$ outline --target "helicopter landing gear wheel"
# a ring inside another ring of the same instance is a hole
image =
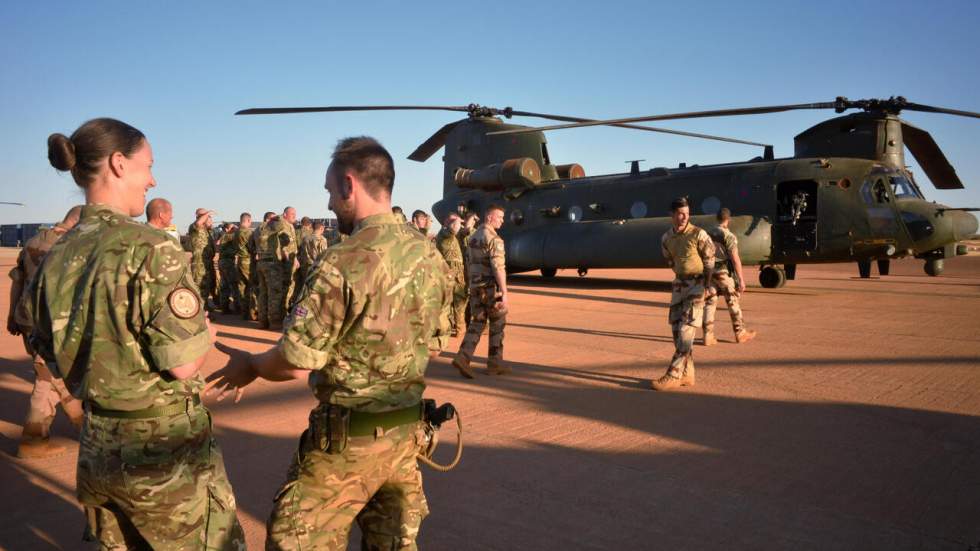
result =
[[[556,274],[558,269],[554,268],[541,268],[540,271],[541,275],[545,278],[553,278]]]
[[[890,269],[890,259],[878,259],[877,264],[878,272],[880,276],[888,276]]]
[[[944,261],[941,259],[935,259],[933,260],[928,260],[925,262],[924,269],[925,273],[932,277],[938,276],[942,274],[944,270]]]
[[[772,266],[765,266],[760,270],[759,277],[760,284],[765,288],[778,288],[784,286],[786,281],[786,273],[780,268]]]
[[[871,260],[859,260],[858,263],[859,274],[860,278],[865,279],[870,278],[871,274]]]

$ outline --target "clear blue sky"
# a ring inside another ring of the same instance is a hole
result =
[[[0,201],[20,201],[28,207],[0,206],[0,223],[52,221],[83,197],[67,175],[59,175],[46,161],[46,136],[55,131],[69,133],[88,118],[112,115],[145,131],[154,148],[158,187],[149,194],[172,200],[179,225],[186,227],[196,206],[213,207],[222,219],[295,205],[301,215],[328,216],[322,182],[332,146],[343,136],[365,133],[379,138],[396,157],[395,203],[407,209],[429,209],[442,193],[439,154],[422,165],[404,158],[433,131],[458,116],[437,112],[357,113],[234,118],[233,112],[245,107],[363,104],[482,104],[553,113],[602,118],[734,107],[903,95],[919,102],[980,112],[980,3],[974,1],[914,2],[719,2],[699,3],[607,2],[574,6],[569,2],[452,2],[270,3],[269,2],[6,2],[0,14]],[[736,161],[758,155],[757,149],[619,129],[593,128],[549,133],[549,149],[555,163],[579,162],[590,175],[625,171],[625,160],[646,159],[645,166]],[[928,197],[955,206],[980,206],[980,120],[909,112],[903,118],[933,133],[967,186],[967,190],[937,192],[915,168]],[[793,135],[834,114],[829,111],[671,122],[662,126],[774,143],[777,156],[791,156]],[[546,124],[534,119],[514,119],[522,124]]]

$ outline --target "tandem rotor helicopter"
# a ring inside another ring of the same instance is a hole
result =
[[[924,260],[925,273],[934,277],[943,271],[943,259],[966,253],[966,246],[958,243],[976,234],[979,225],[970,208],[954,208],[928,201],[903,160],[906,146],[937,189],[963,189],[961,180],[929,133],[897,117],[902,110],[930,112],[980,118],[979,113],[915,104],[901,97],[852,101],[839,96],[834,102],[814,103],[681,113],[610,120],[598,120],[479,106],[352,106],[245,109],[238,115],[381,110],[439,110],[465,112],[467,117],[442,127],[407,157],[422,163],[445,145],[443,198],[431,207],[440,221],[451,212],[481,211],[492,202],[506,206],[505,223],[500,231],[506,242],[509,273],[539,270],[544,277],[553,277],[558,269],[571,268],[583,276],[591,268],[666,268],[657,242],[671,224],[666,211],[673,197],[688,196],[694,224],[710,228],[714,215],[723,205],[733,212],[730,228],[738,237],[742,264],[760,266],[759,281],[764,288],[780,287],[794,278],[798,264],[857,262],[861,278],[870,277],[872,261],[876,261],[880,275],[888,275],[890,259],[910,256]],[[697,166],[660,167],[641,171],[635,160],[629,173],[588,176],[579,164],[553,164],[544,131],[595,125],[607,125],[764,147],[762,155],[744,162]],[[776,159],[771,145],[729,138],[637,125],[642,122],[782,112],[803,109],[861,110],[822,122],[795,136],[794,156]],[[513,116],[537,117],[569,123],[538,128],[504,123]]]

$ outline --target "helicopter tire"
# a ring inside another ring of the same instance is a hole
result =
[[[942,259],[934,259],[932,260],[928,260],[925,262],[924,269],[925,273],[933,277],[938,276],[942,274],[944,270],[944,263]]]
[[[765,288],[779,288],[785,285],[786,279],[786,274],[784,270],[773,266],[765,266],[760,270],[759,277],[760,284]]]
[[[878,259],[877,264],[878,272],[880,276],[888,276],[890,269],[890,259]]]
[[[545,278],[554,278],[557,273],[557,268],[541,268],[540,271],[541,275]]]
[[[871,260],[859,260],[858,263],[859,275],[861,279],[866,279],[871,277]]]

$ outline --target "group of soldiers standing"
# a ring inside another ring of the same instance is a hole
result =
[[[223,223],[221,235],[215,239],[213,228],[213,211],[201,208],[197,209],[195,222],[188,228],[187,247],[191,253],[191,274],[209,308],[214,311],[241,315],[245,320],[258,321],[260,328],[279,330],[288,310],[314,262],[327,247],[341,241],[342,237],[334,228],[328,231],[324,223],[303,216],[299,228],[295,228],[296,210],[292,207],[286,207],[281,215],[266,211],[258,228],[252,228],[252,215],[247,212],[240,214],[238,226],[230,222]],[[217,254],[217,270],[214,261]]]

